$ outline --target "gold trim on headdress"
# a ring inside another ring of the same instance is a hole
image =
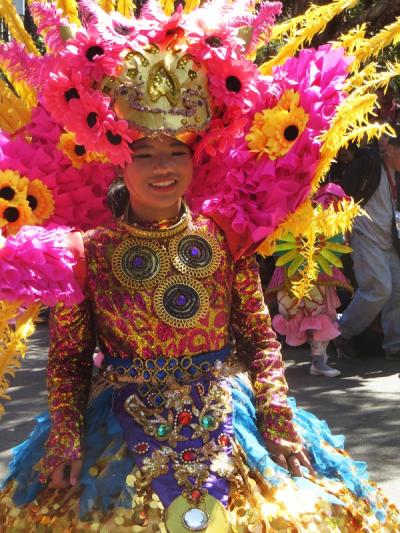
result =
[[[211,118],[206,72],[199,64],[195,63],[191,55],[186,52],[186,42],[174,40],[160,44],[150,43],[140,51],[128,50],[125,56],[122,71],[118,77],[106,78],[101,89],[113,99],[113,107],[118,117],[127,120],[133,128],[149,136],[163,133],[175,136],[183,132],[204,130]]]

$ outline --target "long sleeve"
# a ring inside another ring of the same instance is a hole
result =
[[[52,310],[50,318],[50,344],[47,377],[47,381],[51,422],[51,431],[46,446],[47,451],[42,466],[41,481],[45,482],[58,465],[65,461],[78,459],[82,457],[81,440],[93,364],[92,359],[96,340],[90,303],[86,300],[79,304],[67,308],[64,304],[59,304]]]
[[[254,257],[247,257],[237,262],[232,297],[231,324],[235,339],[238,355],[245,360],[249,370],[255,393],[259,427],[264,438],[268,438],[278,443],[294,445],[300,442],[292,421],[292,411],[288,405],[286,396],[288,388],[284,375],[284,367],[280,350],[280,345],[272,328],[269,313],[264,300],[258,269],[258,265]]]

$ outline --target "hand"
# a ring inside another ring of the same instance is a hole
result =
[[[311,465],[308,452],[303,448],[299,451],[293,453],[292,448],[275,442],[269,439],[265,439],[266,446],[274,461],[280,466],[291,472],[295,476],[303,477],[301,466],[305,467],[308,471],[308,473],[315,476],[316,474]]]
[[[54,489],[62,489],[77,485],[81,471],[83,462],[82,460],[71,460],[71,461],[62,463],[56,468],[51,477],[48,487]]]

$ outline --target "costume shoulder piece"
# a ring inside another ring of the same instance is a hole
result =
[[[395,36],[398,24],[368,41],[362,30],[343,36],[340,41],[314,49],[302,49],[331,17],[358,2],[354,0],[337,0],[325,6],[313,6],[304,16],[273,26],[282,6],[277,1],[257,5],[251,0],[214,0],[201,5],[195,0],[174,9],[171,0],[161,3],[151,0],[135,15],[132,2],[117,2],[117,11],[107,12],[92,0],[64,2],[63,11],[51,3],[30,2],[30,9],[47,53],[41,54],[19,20],[11,0],[2,1],[2,15],[14,40],[0,46],[0,66],[6,78],[1,80],[0,127],[0,295],[3,320],[0,333],[0,392],[6,388],[5,374],[12,372],[24,351],[24,342],[40,306],[62,301],[69,305],[84,298],[74,274],[78,262],[67,235],[71,229],[85,231],[111,220],[105,205],[106,191],[115,177],[115,168],[131,159],[131,143],[140,138],[165,133],[192,145],[194,155],[195,177],[187,198],[192,210],[212,218],[224,231],[232,255],[236,260],[257,250],[265,254],[273,253],[278,239],[290,232],[295,238],[301,237],[314,213],[310,199],[338,150],[349,142],[389,131],[385,125],[368,124],[368,117],[375,103],[374,88],[385,85],[399,71],[397,64],[380,73],[373,61],[363,65]],[[344,201],[324,226],[330,238],[345,229],[357,211],[351,201]],[[304,251],[306,259],[297,289],[300,295],[318,274],[311,247]],[[255,52],[271,38],[284,42],[276,55],[260,66],[254,65]]]

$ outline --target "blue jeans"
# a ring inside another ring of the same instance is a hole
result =
[[[381,249],[369,238],[354,230],[351,238],[352,254],[355,275],[358,287],[351,302],[343,314],[340,321],[340,328],[342,335],[346,338],[350,338],[360,333],[371,324],[380,311],[382,319],[382,327],[384,335],[383,348],[386,354],[392,354],[400,350],[400,259],[394,247],[386,250]]]

